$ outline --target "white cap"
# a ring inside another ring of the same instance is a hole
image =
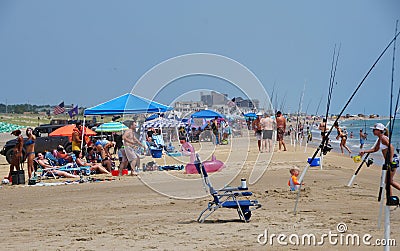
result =
[[[371,128],[371,129],[383,131],[385,130],[385,126],[381,123],[377,123],[372,127]]]
[[[262,112],[259,112],[255,115],[260,116],[264,115],[263,114]]]

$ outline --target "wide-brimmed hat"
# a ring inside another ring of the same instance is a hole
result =
[[[18,129],[13,131],[10,133],[13,135],[20,135],[21,134],[21,130]]]
[[[262,112],[259,112],[255,115],[260,116],[264,115],[263,114]]]

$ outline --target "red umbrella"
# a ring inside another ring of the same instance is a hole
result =
[[[57,129],[49,134],[49,136],[68,136],[71,140],[72,136],[73,130],[76,126],[75,124],[70,124]],[[85,126],[84,131],[85,136],[92,136],[96,135],[96,132],[86,127]]]

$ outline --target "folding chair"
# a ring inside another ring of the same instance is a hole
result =
[[[226,187],[219,190],[215,190],[212,185],[203,164],[201,162],[198,154],[196,154],[196,158],[195,165],[198,172],[201,175],[205,185],[208,187],[209,192],[213,198],[213,200],[209,202],[207,206],[200,214],[197,220],[199,223],[203,223],[210,215],[220,208],[236,209],[239,216],[239,219],[245,222],[249,222],[253,211],[261,207],[261,204],[256,200],[251,200],[247,199],[243,200],[239,200],[239,197],[248,197],[252,195],[252,192],[248,191],[248,187]]]

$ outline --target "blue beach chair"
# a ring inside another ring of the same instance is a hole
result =
[[[236,209],[240,219],[245,222],[249,222],[253,211],[261,207],[261,204],[256,200],[248,200],[250,199],[239,200],[239,197],[247,197],[252,196],[252,192],[248,191],[248,188],[236,187],[226,187],[219,190],[215,190],[212,185],[210,181],[207,173],[204,167],[201,162],[198,154],[196,154],[196,158],[195,165],[198,172],[202,177],[204,182],[210,193],[213,198],[213,200],[209,202],[207,206],[200,214],[197,220],[199,223],[203,223],[210,215],[220,208]]]

